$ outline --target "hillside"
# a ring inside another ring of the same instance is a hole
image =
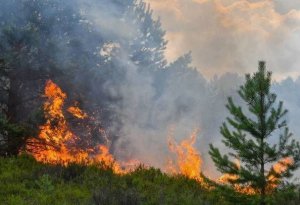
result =
[[[49,204],[53,205],[70,204],[204,204],[219,203],[209,194],[195,181],[181,176],[171,177],[154,168],[146,169],[140,167],[135,171],[127,175],[121,176],[113,174],[111,169],[100,168],[96,166],[87,166],[75,164],[64,167],[56,165],[44,165],[37,162],[29,156],[21,156],[17,158],[0,158],[0,198],[1,204],[9,204],[13,205],[24,204],[40,204],[38,205]]]
[[[0,200],[2,205],[47,205],[76,204],[80,205],[117,204],[127,205],[142,204],[171,204],[202,205],[219,204],[223,205],[238,204],[242,203],[229,202],[231,193],[230,191],[224,192],[222,196],[218,190],[208,190],[201,186],[197,181],[181,176],[169,176],[154,168],[144,168],[140,167],[129,174],[121,176],[113,173],[111,169],[102,167],[99,165],[88,166],[73,164],[66,167],[55,165],[45,165],[35,161],[31,156],[23,155],[16,158],[0,158]],[[276,196],[272,204],[299,204],[299,196],[297,201],[291,199],[297,196],[286,191],[284,195]],[[245,198],[241,198],[245,204],[251,203]]]

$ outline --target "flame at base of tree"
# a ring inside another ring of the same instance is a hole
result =
[[[280,175],[286,171],[288,167],[294,164],[294,162],[293,158],[289,157],[287,157],[280,159],[278,162],[273,165],[270,171],[267,180],[268,178],[268,185],[267,189],[270,190],[272,190],[278,186],[278,183],[280,183],[280,180],[277,175]]]
[[[67,165],[71,163],[83,163],[87,164],[102,163],[102,165],[112,168],[115,173],[123,173],[125,172],[109,152],[109,148],[105,145],[101,145],[94,147],[90,147],[80,148],[78,145],[79,138],[71,131],[67,123],[63,110],[64,103],[67,96],[56,84],[50,80],[46,82],[45,93],[46,101],[43,107],[46,121],[44,125],[40,126],[40,130],[38,138],[32,138],[28,140],[26,150],[34,156],[36,160],[46,163]],[[84,119],[88,117],[78,106],[72,106],[66,110],[73,115],[73,117],[80,119]]]
[[[257,194],[257,191],[250,186],[248,185],[242,185],[231,183],[239,179],[238,175],[230,174],[223,174],[218,180],[219,183],[224,184],[232,184],[234,190],[238,192],[243,194],[252,195]],[[235,164],[240,170],[240,161],[236,160]]]
[[[288,166],[290,166],[294,163],[293,159],[289,157],[285,157],[273,165],[270,170],[267,179],[267,184],[266,191],[267,193],[271,193],[277,187],[280,182],[280,178],[277,176],[280,175],[286,171]],[[239,179],[239,175],[229,174],[223,174],[218,180],[219,183],[224,184],[232,184],[234,190],[240,193],[250,195],[254,195],[260,192],[257,190],[253,188],[249,185],[242,185],[231,183]],[[240,163],[241,162],[237,161],[235,162],[238,168],[240,169]]]
[[[169,150],[176,155],[176,160],[169,160],[168,163],[166,171],[169,172],[173,174],[181,174],[190,178],[195,179],[199,181],[202,181],[201,175],[201,169],[202,161],[201,157],[199,153],[193,145],[194,145],[196,141],[196,137],[198,133],[198,130],[196,130],[191,134],[190,138],[184,140],[179,144],[178,144],[174,141],[173,136],[169,137]]]

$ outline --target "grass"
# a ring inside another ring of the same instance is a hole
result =
[[[22,156],[9,158],[0,158],[0,204],[7,205],[94,205],[154,205],[158,204],[165,205],[208,205],[257,204],[253,196],[250,203],[249,198],[244,196],[234,197],[238,195],[231,191],[218,189],[208,190],[200,185],[197,181],[189,179],[183,176],[169,176],[163,173],[158,169],[140,167],[130,174],[120,176],[113,173],[111,169],[107,168],[102,168],[98,165],[88,166],[76,164],[72,164],[67,167],[56,165],[49,165],[41,164],[31,157],[23,154]],[[297,196],[294,191],[281,192],[269,200],[269,204],[299,204]]]

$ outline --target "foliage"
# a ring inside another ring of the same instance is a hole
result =
[[[15,205],[16,204],[24,204],[28,205],[35,204],[43,205],[50,204],[58,205],[63,204],[124,204],[173,204],[199,205],[222,204],[228,204],[221,197],[209,192],[205,189],[197,182],[182,176],[171,177],[154,168],[146,168],[140,167],[130,174],[121,176],[113,174],[112,170],[102,168],[98,166],[72,165],[68,167],[57,165],[47,165],[36,162],[32,157],[26,155],[22,155],[18,157],[4,158],[0,158],[0,198],[1,204]]]
[[[191,205],[214,205],[257,204],[255,196],[251,198],[252,203],[246,196],[235,193],[228,187],[209,189],[203,187],[199,182],[192,180],[180,175],[176,176],[169,176],[163,173],[159,169],[139,167],[133,172],[122,176],[113,174],[112,170],[96,165],[72,165],[68,167],[57,165],[46,165],[35,161],[35,159],[27,155],[22,155],[18,157],[4,158],[0,158],[0,198],[1,204],[10,205],[20,204],[21,205],[46,205],[77,204],[88,205],[109,204],[124,205],[128,204],[132,205],[136,204],[151,205],[157,204],[168,205],[180,204]],[[299,204],[300,200],[300,195],[299,188],[287,184],[275,191],[275,193],[267,198],[268,204],[273,205],[289,204],[293,205]]]
[[[28,137],[29,137],[28,129],[23,125],[22,125],[11,123],[3,116],[0,113],[0,156],[8,156],[17,155],[24,146]]]
[[[281,183],[283,179],[291,176],[293,171],[299,167],[300,157],[300,147],[299,142],[291,139],[292,135],[289,131],[285,118],[287,111],[283,109],[283,102],[276,103],[276,95],[270,91],[271,83],[271,73],[266,71],[265,66],[265,62],[260,62],[258,71],[251,76],[250,74],[246,75],[246,82],[240,89],[238,93],[245,103],[246,111],[241,107],[234,104],[232,98],[228,98],[227,108],[232,116],[232,118],[227,118],[228,123],[224,123],[220,129],[223,136],[223,142],[226,146],[234,151],[229,153],[229,155],[222,155],[219,150],[210,144],[210,154],[218,170],[224,173],[234,176],[229,182],[235,185],[252,188],[257,193],[261,195],[260,204],[265,204],[265,195],[272,193],[274,187]],[[282,131],[278,138],[278,144],[273,144],[268,141],[271,136],[276,134],[277,130]],[[280,171],[276,171],[274,166],[276,163],[285,168]],[[292,163],[285,163],[282,159],[289,159]],[[238,163],[233,161],[229,156],[240,162]],[[227,124],[231,125],[230,129]],[[267,167],[271,167],[269,171]]]

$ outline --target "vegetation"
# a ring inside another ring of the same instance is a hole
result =
[[[113,174],[112,169],[104,169],[97,166],[87,166],[75,164],[64,167],[56,165],[44,165],[37,162],[29,156],[24,155],[16,158],[0,158],[0,198],[1,204],[12,204],[10,205],[24,204],[28,205],[33,204],[37,204],[41,205],[46,204],[57,205],[66,204],[144,204],[207,204],[208,200],[217,203],[216,199],[209,199],[210,195],[195,181],[181,176],[170,177],[155,168],[146,169],[142,167],[127,175],[121,176]]]
[[[4,158],[0,158],[0,200],[2,205],[55,205],[59,205],[63,204],[68,205],[79,204],[87,205],[110,204],[122,205],[147,204],[167,204],[174,205],[178,204],[195,205],[213,205],[256,204],[249,201],[257,199],[252,196],[250,199],[243,195],[234,193],[230,190],[220,189],[214,189],[208,190],[196,181],[182,176],[168,176],[157,169],[140,167],[130,174],[121,176],[113,174],[112,170],[108,168],[104,168],[99,165],[88,166],[75,164],[65,167],[58,165],[47,165],[37,162],[31,157],[27,155],[22,155],[18,157]],[[295,191],[295,187],[286,185],[267,199],[269,204],[279,205],[283,203],[293,205],[299,204],[300,200],[299,193]],[[235,200],[239,198],[238,202]]]
[[[24,146],[29,135],[28,133],[28,129],[24,128],[26,127],[21,125],[11,123],[3,116],[2,116],[0,112],[0,156],[16,156],[20,153],[19,152]]]
[[[220,151],[212,145],[210,145],[210,154],[217,168],[223,173],[235,176],[229,180],[234,185],[244,186],[251,188],[255,192],[260,194],[260,205],[266,204],[266,194],[272,192],[274,186],[278,185],[284,178],[291,176],[291,172],[299,167],[300,157],[300,147],[299,143],[291,139],[292,135],[289,131],[285,118],[287,111],[283,109],[283,103],[276,104],[276,94],[271,92],[271,73],[266,71],[265,66],[265,62],[260,62],[258,71],[252,77],[250,74],[246,75],[246,80],[244,85],[240,87],[239,94],[246,104],[247,112],[240,107],[234,104],[233,99],[229,97],[227,106],[226,106],[233,118],[227,118],[228,124],[232,126],[231,130],[227,125],[227,123],[223,123],[221,130],[223,137],[223,143],[235,152],[229,152],[229,156],[238,161],[239,163],[233,161],[226,155],[221,155]],[[269,138],[276,133],[279,128],[282,133],[278,137],[278,144],[271,144]],[[282,170],[276,170],[275,163],[279,163],[283,168]]]

